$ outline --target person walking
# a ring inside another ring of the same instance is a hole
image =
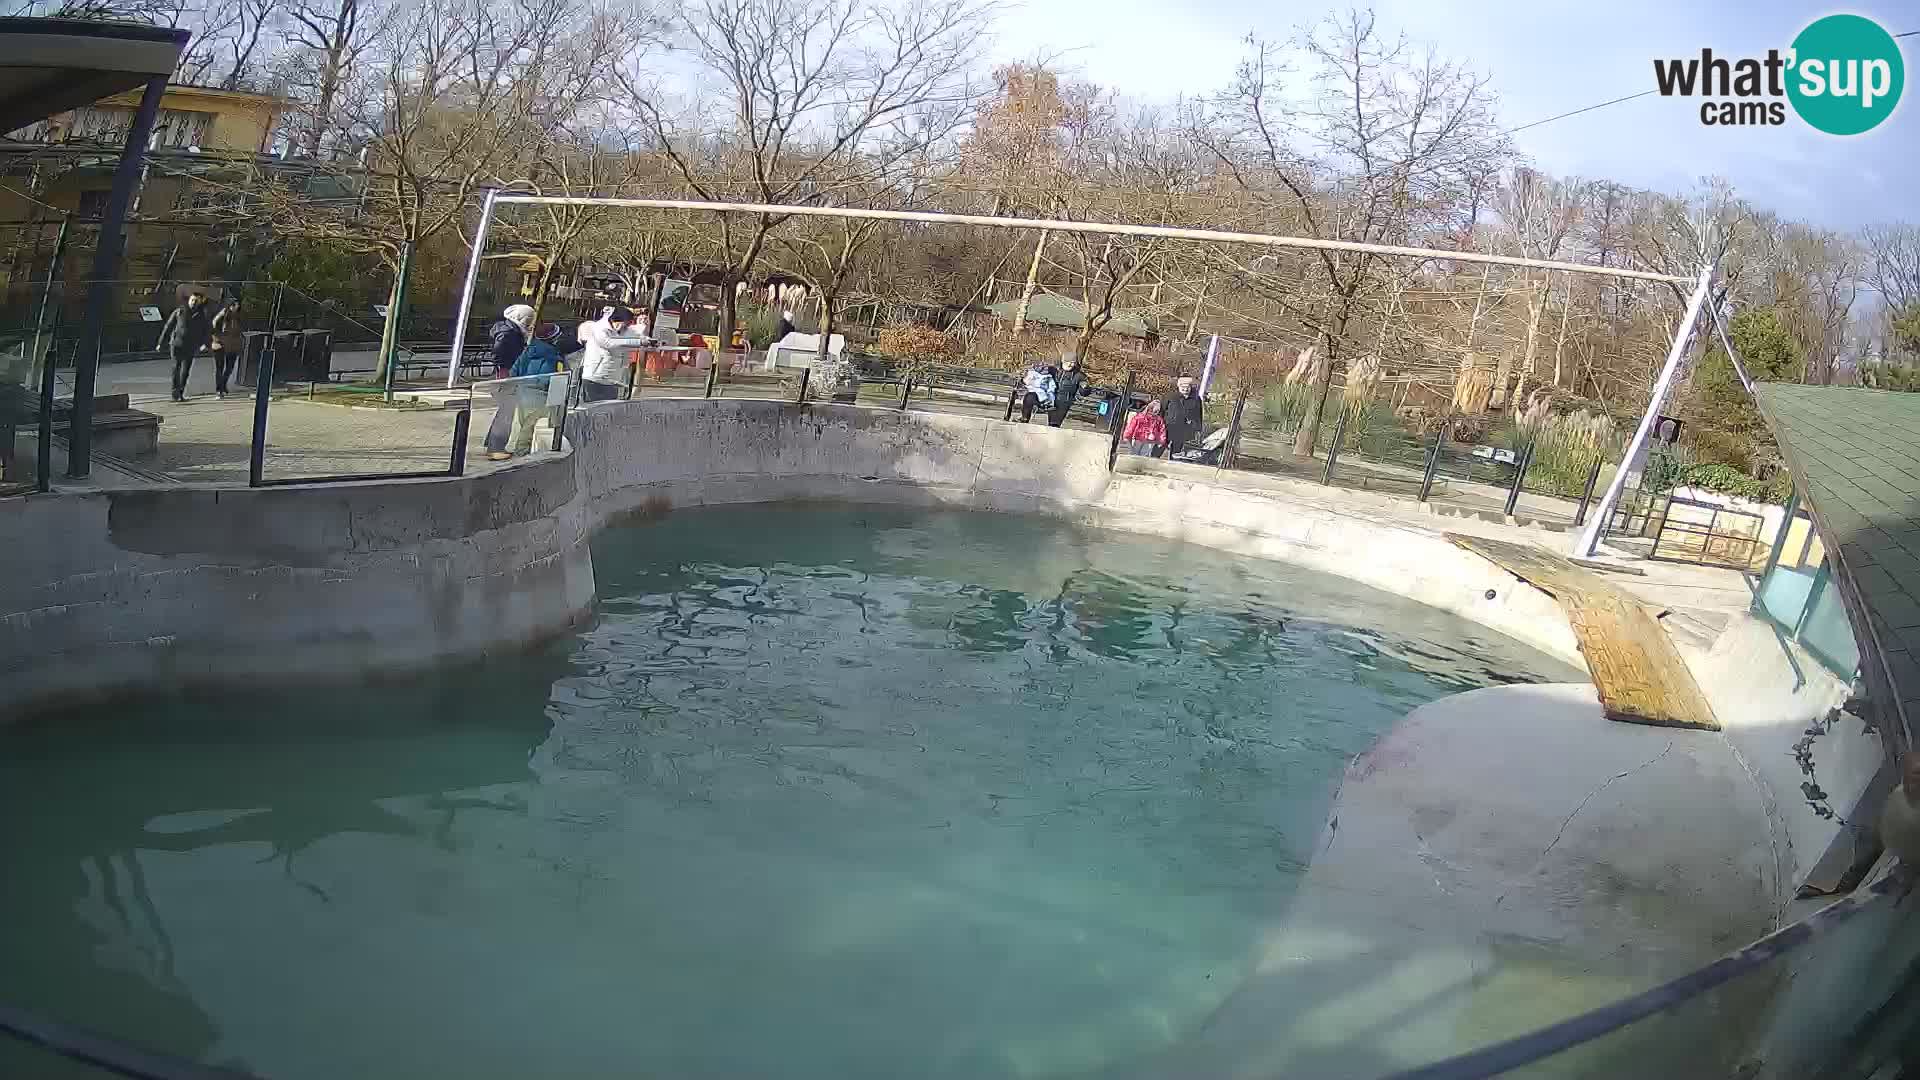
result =
[[[642,338],[625,336],[634,321],[633,313],[625,307],[614,307],[601,319],[580,324],[578,337],[585,349],[581,364],[583,403],[617,399],[625,380],[626,350],[643,342]]]
[[[224,399],[229,391],[229,381],[238,359],[245,347],[245,327],[241,312],[242,304],[238,296],[229,299],[219,313],[214,316],[210,324],[215,368],[216,397]]]
[[[1072,351],[1062,351],[1061,363],[1056,375],[1054,400],[1049,409],[1048,418],[1049,427],[1061,427],[1074,401],[1087,387],[1088,381],[1077,356]]]
[[[1122,434],[1130,455],[1158,457],[1167,438],[1167,429],[1162,414],[1162,402],[1150,401],[1143,409],[1135,413],[1128,421]]]
[[[157,348],[166,352],[173,361],[171,399],[176,402],[183,401],[194,355],[209,343],[213,335],[211,323],[205,308],[206,296],[195,291],[189,294],[184,305],[175,308],[163,325]]]
[[[535,312],[530,305],[517,304],[506,307],[489,332],[492,343],[491,356],[494,367],[493,379],[498,380],[510,379],[512,369],[528,345],[528,335]],[[482,442],[490,459],[501,460],[509,456],[506,451],[519,400],[518,384],[495,382],[490,389],[496,409]]]
[[[1185,448],[1186,444],[1200,432],[1203,426],[1203,402],[1197,393],[1194,379],[1188,375],[1177,378],[1175,392],[1162,401],[1161,409],[1166,429],[1167,457],[1171,459]]]
[[[505,453],[488,453],[489,460],[501,460],[529,453],[536,424],[542,416],[551,418],[553,407],[548,404],[549,379],[541,376],[549,376],[564,369],[563,359],[557,345],[562,334],[558,324],[547,323],[542,325],[510,370],[510,376],[519,380],[509,385],[515,388],[517,401]]]
[[[1022,423],[1030,422],[1033,412],[1037,409],[1049,412],[1053,406],[1056,384],[1053,369],[1042,360],[1035,359],[1025,373],[1022,380],[1023,393],[1021,404]]]

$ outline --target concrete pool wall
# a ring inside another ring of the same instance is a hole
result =
[[[747,400],[669,399],[595,405],[578,411],[568,423],[572,450],[465,477],[253,489],[188,485],[27,496],[0,512],[0,549],[8,553],[0,587],[0,715],[50,704],[149,689],[395,673],[525,645],[563,631],[591,613],[593,581],[587,538],[607,520],[689,506],[808,499],[951,505],[1048,514],[1099,526],[1167,536],[1334,573],[1448,610],[1582,667],[1571,633],[1553,601],[1430,533],[1290,502],[1281,494],[1229,490],[1209,483],[1215,471],[1123,459],[1122,472],[1107,472],[1108,440],[1096,434],[941,414]]]

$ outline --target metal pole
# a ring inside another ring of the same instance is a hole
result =
[[[1086,221],[1019,218],[937,212],[879,210],[843,207],[586,196],[544,196],[513,194],[499,196],[497,202],[514,204],[591,205],[772,215],[776,217],[805,216],[1048,230],[1082,234],[1129,235],[1210,242],[1339,251],[1532,268],[1602,276],[1685,284],[1689,278],[1661,273],[1456,250],[1444,250],[1303,237]]]
[[[913,385],[913,381],[910,375],[902,380],[902,391],[898,409],[903,412],[907,409]]]
[[[485,243],[490,227],[495,205],[499,198],[499,189],[489,187],[485,193],[480,219],[477,225],[452,337],[447,388],[452,389],[456,385],[460,371],[468,321]]]
[[[1594,489],[1597,483],[1597,478],[1605,460],[1604,455],[1597,455],[1588,475],[1573,523],[1576,528],[1584,525]]]
[[[1247,390],[1243,387],[1238,391],[1228,430],[1228,436],[1222,449],[1217,471],[1231,466],[1237,454],[1237,443],[1241,432],[1242,418],[1248,395]]]
[[[60,277],[60,269],[71,223],[71,214],[65,214],[62,219],[55,241],[48,269],[47,276],[35,322],[34,337],[29,356],[41,355],[42,336],[55,283]],[[50,358],[54,350],[49,348],[45,354]]]
[[[1523,489],[1524,477],[1530,466],[1535,449],[1535,441],[1529,440],[1518,455],[1514,477],[1510,487],[1503,514],[1509,517],[1513,516],[1517,505],[1517,501]]]
[[[1003,422],[1010,422],[1013,411],[1020,396],[1022,383],[1016,381],[1011,391],[1008,399]]]
[[[807,397],[811,371],[811,367],[802,368],[796,403],[804,404]]]
[[[1773,544],[1762,576],[1772,571],[1779,562],[1798,509],[1798,491],[1797,486],[1791,492],[1784,508],[1784,514]]]
[[[632,350],[627,353],[627,375],[623,400],[631,400],[634,396],[637,378],[641,362],[641,355],[647,350]]]
[[[1108,469],[1112,472],[1117,462],[1117,458],[1130,407],[1135,380],[1134,372],[1130,368],[1126,374],[1122,392],[1116,407],[1111,429]]]
[[[112,185],[95,254],[87,305],[75,358],[76,368],[67,476],[77,479],[85,478],[90,470],[92,413],[103,326],[111,304],[111,293],[124,253],[126,219],[168,78],[162,75],[149,80],[128,133]]]
[[[1212,334],[1209,341],[1198,389],[1198,395],[1204,399],[1217,361],[1219,345],[1219,334]]]
[[[262,352],[255,387],[256,393],[249,461],[249,487],[262,487],[271,387],[275,363],[275,350],[270,337],[268,345]]]
[[[1592,521],[1587,524],[1575,543],[1574,555],[1591,558],[1597,550],[1602,524],[1608,520],[1620,496],[1632,466],[1644,449],[1674,381],[1710,287],[1716,269],[1710,262],[1701,269],[1693,292],[1649,401],[1647,410],[1626,449],[1620,466],[1611,481]]]
[[[467,448],[471,415],[471,407],[458,410],[456,415],[452,441],[451,458],[448,475],[458,477],[463,475]],[[556,431],[556,449],[558,436]]]
[[[1435,432],[1434,439],[1428,453],[1418,500],[1423,503],[1428,500],[1438,468],[1446,429],[1445,424]]]
[[[710,362],[707,380],[705,386],[704,397],[711,399],[715,397],[719,370],[720,356],[725,354],[716,354]]]
[[[383,368],[383,395],[385,402],[391,403],[393,399],[394,362],[397,351],[414,253],[414,245],[410,242],[403,242],[400,263],[390,298],[389,323],[392,327],[391,339],[385,343],[385,352],[380,361]],[[453,366],[458,369],[457,354]]]
[[[1328,451],[1323,477],[1323,486],[1330,486],[1333,480],[1336,462],[1342,444],[1349,411],[1345,408],[1343,403]]]
[[[36,489],[42,493],[51,491],[51,459],[53,418],[55,349],[49,348],[44,356],[39,393],[36,475]]]

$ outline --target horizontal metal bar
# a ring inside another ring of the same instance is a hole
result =
[[[252,1074],[197,1063],[144,1050],[103,1035],[7,1005],[0,1004],[0,1033],[37,1046],[51,1054],[90,1064],[117,1075],[142,1080],[250,1080]]]
[[[317,484],[439,478],[449,477],[448,469],[443,468],[438,470],[403,472],[329,475],[312,477],[262,479],[255,487],[295,486]]]
[[[948,213],[710,201],[571,196],[539,196],[502,193],[493,199],[496,204],[589,205],[867,219],[1104,234],[1131,235],[1222,243],[1360,252],[1371,254],[1490,264],[1691,285],[1696,277],[1464,251],[1432,249],[1252,233],[1050,219],[1034,219]]]
[[[1681,1004],[1788,953],[1884,900],[1903,885],[1895,876],[1889,876],[1735,952],[1653,988],[1534,1031],[1439,1062],[1393,1074],[1388,1080],[1483,1080],[1564,1051]]]

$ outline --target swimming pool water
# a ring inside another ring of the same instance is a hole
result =
[[[1343,764],[1417,704],[1495,682],[1582,679],[1567,666],[1464,621],[1335,578],[1195,547],[1012,516],[799,505],[691,511],[604,532],[593,544],[600,605],[593,627],[536,652],[389,686],[290,687],[94,708],[0,729],[0,809],[9,836],[0,870],[0,998],[168,1051],[281,1077],[1029,1077],[1086,1075],[1198,1037],[1209,1013],[1241,980],[1311,857]],[[0,1075],[78,1075],[12,1046],[0,1045]]]

